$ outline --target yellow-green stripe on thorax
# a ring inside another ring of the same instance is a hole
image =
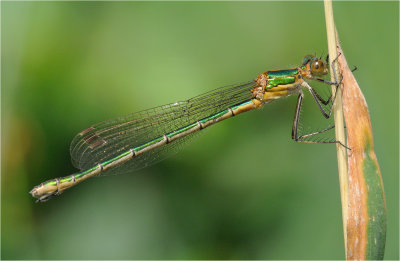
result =
[[[275,87],[279,85],[283,85],[292,84],[296,82],[296,78],[300,75],[299,71],[296,67],[296,69],[290,69],[282,70],[270,71],[266,72],[267,77],[267,81],[266,88],[267,89]]]

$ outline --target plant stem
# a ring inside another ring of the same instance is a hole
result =
[[[337,152],[338,168],[342,208],[342,215],[344,239],[346,257],[347,255],[347,232],[348,202],[348,190],[347,165],[346,148],[337,142],[336,148]],[[325,0],[324,2],[327,34],[327,38],[329,54],[329,64],[333,63],[334,59],[338,56],[336,42],[335,26],[333,17],[332,0]],[[335,123],[335,132],[336,140],[341,142],[342,144],[346,144],[345,137],[342,102],[342,85],[337,90],[336,99],[333,110]],[[339,67],[337,62],[335,62],[335,72],[339,74]],[[336,86],[332,85],[332,95],[335,95],[336,90]],[[335,81],[334,74],[331,67],[331,81]]]

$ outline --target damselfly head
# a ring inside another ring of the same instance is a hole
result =
[[[327,65],[328,63],[317,57],[313,55],[306,55],[303,60],[303,66],[309,65],[310,71],[310,73],[314,76],[319,76],[326,75],[328,72],[328,67]]]

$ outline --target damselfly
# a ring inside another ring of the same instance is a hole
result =
[[[320,134],[333,128],[332,126],[322,130],[304,135],[300,135],[298,131],[300,112],[305,91],[310,93],[324,117],[330,118],[333,106],[328,107],[324,106],[334,102],[335,98],[331,95],[328,99],[324,99],[310,86],[306,80],[316,81],[331,85],[339,85],[337,80],[333,82],[322,79],[328,72],[328,59],[324,61],[312,55],[307,55],[299,67],[290,69],[269,71],[259,74],[255,80],[216,89],[183,102],[178,102],[157,107],[115,119],[99,123],[84,130],[76,135],[71,144],[70,149],[73,165],[82,171],[65,177],[48,180],[33,188],[30,192],[32,196],[42,202],[60,194],[71,187],[91,177],[102,175],[113,175],[136,170],[153,164],[163,159],[172,152],[176,152],[181,147],[181,143],[189,139],[196,133],[216,123],[242,113],[258,108],[274,100],[294,94],[298,94],[297,103],[292,131],[292,139],[298,142],[319,143],[335,143],[339,141],[310,141],[309,137]]]

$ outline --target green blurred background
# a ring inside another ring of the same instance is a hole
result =
[[[290,137],[296,97],[292,97],[267,105],[264,109],[239,116],[210,128],[182,152],[158,164],[133,174],[92,179],[43,204],[36,204],[28,192],[34,186],[47,179],[76,173],[70,161],[69,144],[75,134],[94,123],[147,108],[189,98],[220,86],[250,80],[263,71],[297,66],[305,54],[327,52],[323,2],[13,2],[1,2],[1,62],[2,150],[1,259],[340,259],[344,257],[340,199],[335,146],[294,143]],[[344,51],[350,65],[357,65],[356,76],[369,104],[374,134],[375,147],[383,176],[387,202],[388,222],[386,259],[399,259],[399,249],[399,127],[399,9],[398,2],[334,2],[335,18]]]

